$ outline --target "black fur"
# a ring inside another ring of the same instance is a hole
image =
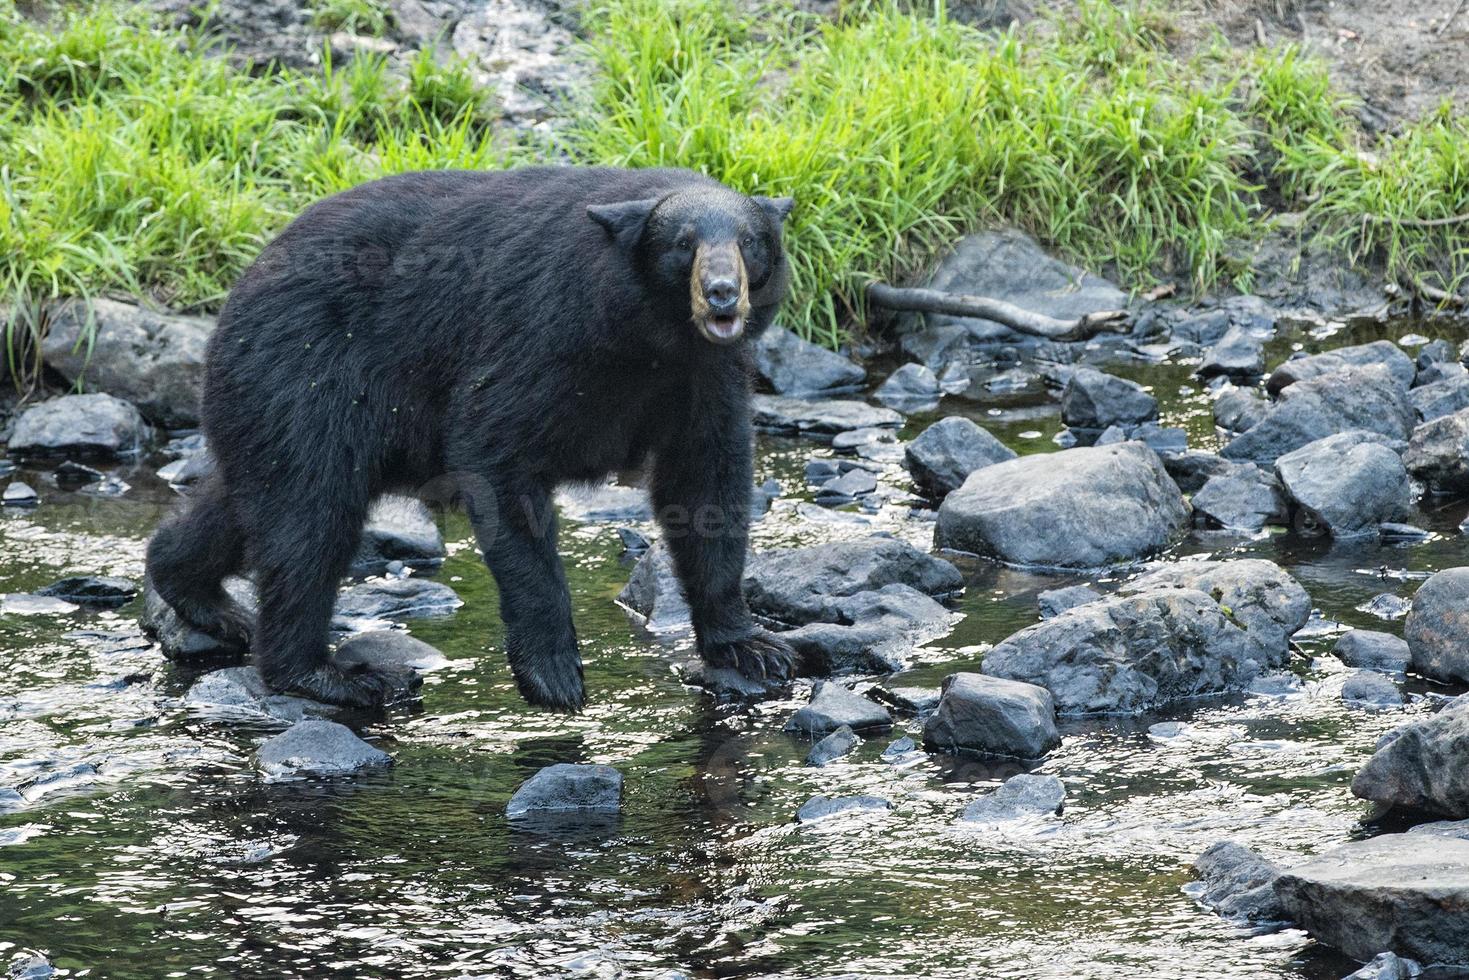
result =
[[[566,581],[556,550],[553,488],[653,461],[652,497],[693,612],[700,652],[708,662],[756,675],[788,676],[791,650],[755,626],[741,593],[752,471],[748,339],[768,327],[787,286],[779,229],[790,201],[744,197],[703,176],[679,170],[536,168],[497,173],[439,172],[399,175],[356,188],[313,205],[268,246],[231,292],[209,347],[203,425],[219,468],[185,509],[160,528],[149,548],[148,570],[155,588],[190,624],[229,641],[251,643],[263,677],[274,687],[346,704],[380,704],[397,679],[343,671],[328,659],[327,635],[336,589],[352,558],[370,502],[382,492],[407,490],[444,497],[446,485],[465,506],[500,592],[509,659],[522,694],[533,703],[574,711],[584,703],[583,680]],[[752,287],[744,340],[722,347],[701,337],[690,319],[690,245],[737,240]],[[262,604],[253,629],[218,584],[244,564],[254,570]]]

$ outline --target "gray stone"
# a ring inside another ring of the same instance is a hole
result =
[[[1055,724],[1055,709],[1050,695],[1043,687],[988,675],[963,672],[945,677],[938,706],[924,726],[924,743],[927,748],[946,752],[1031,759],[1041,758],[1061,742]]]
[[[1440,839],[1429,849],[1414,835],[1391,834],[1345,845],[1281,873],[1274,886],[1289,916],[1319,940],[1363,961],[1386,949],[1428,963],[1451,965],[1469,965],[1469,841]]]
[[[440,531],[427,507],[419,500],[397,496],[384,496],[375,502],[368,515],[358,551],[352,564],[355,574],[381,574],[392,561],[411,567],[435,567],[442,563],[446,550]]]
[[[1404,625],[1404,637],[1410,649],[1414,671],[1430,679],[1453,683],[1469,683],[1469,566],[1443,570],[1433,575],[1419,587]]]
[[[1424,542],[1432,536],[1432,532],[1415,525],[1393,522],[1387,522],[1379,525],[1377,529],[1379,536],[1384,543],[1395,544]]]
[[[485,0],[471,6],[455,26],[450,39],[454,53],[472,64],[477,85],[492,91],[501,117],[512,126],[530,127],[549,121],[564,113],[575,96],[587,85],[593,74],[572,33],[549,18],[547,7],[532,0]]]
[[[378,630],[354,635],[343,641],[334,653],[334,660],[344,666],[364,665],[369,667],[392,670],[432,671],[447,665],[448,660],[439,650],[401,630]]]
[[[1469,766],[1464,765],[1465,758],[1469,758],[1469,704],[1461,701],[1449,705],[1432,718],[1407,724],[1385,737],[1352,782],[1353,795],[1387,806],[1428,813],[1455,819],[1469,818]]]
[[[1249,330],[1232,326],[1220,341],[1206,351],[1198,371],[1203,378],[1223,375],[1246,378],[1260,376],[1264,371],[1264,358],[1263,341]]]
[[[872,473],[862,469],[850,469],[840,476],[826,482],[820,487],[817,499],[818,503],[833,503],[850,502],[857,497],[871,494],[877,489],[878,481]]]
[[[892,803],[884,798],[868,795],[857,795],[831,798],[821,794],[813,797],[800,807],[796,816],[797,822],[807,824],[846,814],[884,812],[892,809]]]
[[[861,428],[899,428],[903,422],[903,417],[891,409],[872,406],[860,401],[839,399],[811,401],[781,396],[757,395],[753,397],[754,423],[759,428],[780,433],[814,437],[829,437],[837,433]]]
[[[1209,346],[1219,342],[1230,329],[1231,320],[1227,310],[1209,310],[1188,315],[1177,321],[1171,328],[1171,336],[1176,340],[1203,346]]]
[[[174,487],[190,487],[214,470],[215,464],[212,455],[207,452],[202,452],[178,458],[158,469],[158,477]]]
[[[1248,848],[1233,841],[1225,840],[1211,845],[1194,862],[1193,867],[1200,877],[1200,890],[1197,896],[1204,905],[1224,917],[1251,922],[1273,922],[1286,920],[1287,916],[1274,891],[1274,883],[1280,873],[1279,867]]]
[[[1309,594],[1295,579],[1273,562],[1262,559],[1232,559],[1228,560],[1194,560],[1154,565],[1143,575],[1122,586],[1123,593],[1137,593],[1164,588],[1197,590],[1213,597],[1230,620],[1247,631],[1257,650],[1256,659],[1266,666],[1283,665],[1289,658],[1289,640],[1310,618],[1312,603]]]
[[[944,596],[961,590],[964,579],[951,563],[924,553],[899,539],[874,537],[797,548],[767,551],[751,555],[745,567],[744,590],[753,611],[783,623],[844,622],[843,601],[862,592],[876,591],[893,584],[906,585],[928,596]]]
[[[952,416],[933,423],[908,444],[905,450],[905,463],[917,484],[935,497],[941,497],[961,486],[970,474],[986,466],[1016,458],[1016,453],[970,419],[959,416]]]
[[[1225,445],[1221,454],[1229,459],[1267,464],[1318,439],[1362,428],[1400,441],[1410,438],[1417,415],[1406,394],[1384,367],[1369,367],[1345,370],[1293,384],[1283,390],[1267,416]]]
[[[33,507],[38,505],[39,497],[35,489],[20,480],[12,480],[6,487],[4,493],[0,497],[0,505],[8,507]]]
[[[244,653],[245,650],[228,647],[215,638],[195,629],[184,622],[152,587],[151,583],[145,578],[143,599],[144,603],[139,622],[144,632],[158,641],[162,652],[168,659],[184,662],[194,662],[228,653]],[[225,579],[224,589],[240,608],[246,619],[253,620],[257,607],[257,600],[252,583],[238,576]]]
[[[967,805],[960,818],[964,823],[997,824],[1028,818],[1055,816],[1063,810],[1065,799],[1065,786],[1059,778],[1050,775],[1018,774],[1008,779],[996,790],[983,796]]]
[[[886,673],[904,669],[906,655],[919,643],[943,635],[955,618],[945,607],[927,595],[905,584],[889,584],[877,590],[861,592],[849,597],[834,597],[829,601],[836,622],[813,622],[779,635],[797,652],[800,676],[824,677],[856,673]]]
[[[153,423],[170,427],[197,426],[207,343],[215,325],[213,319],[156,312],[129,304],[100,298],[90,301],[90,312],[96,328],[90,346],[84,336],[88,319],[88,303],[70,301],[53,306],[41,351],[47,365],[74,386],[81,379],[84,389],[108,393],[132,403]]]
[[[890,708],[892,712],[900,716],[922,718],[936,710],[941,699],[941,690],[934,688],[924,688],[908,686],[876,686],[866,690],[866,696]]]
[[[653,519],[653,513],[647,490],[613,483],[603,483],[598,485],[570,484],[558,489],[555,496],[558,512],[567,520],[580,523],[646,522]]]
[[[1271,408],[1258,389],[1238,387],[1231,385],[1225,387],[1213,401],[1213,412],[1216,424],[1227,432],[1240,433],[1247,431],[1266,417]]]
[[[649,632],[662,635],[678,633],[691,629],[691,613],[683,594],[670,556],[665,545],[660,541],[652,546],[639,560],[633,570],[628,583],[618,595],[617,601],[643,618],[643,625]]]
[[[1469,819],[1452,821],[1436,821],[1416,825],[1408,829],[1407,833],[1411,835],[1420,835],[1443,836],[1465,840],[1469,840]]]
[[[778,394],[800,396],[836,389],[846,389],[861,385],[867,376],[863,368],[837,353],[803,339],[790,330],[778,325],[771,325],[752,346],[756,370]]]
[[[1358,611],[1363,612],[1383,620],[1392,621],[1403,618],[1411,611],[1412,601],[1390,593],[1381,593],[1354,608]]]
[[[620,527],[615,530],[622,545],[624,555],[637,557],[646,553],[652,546],[652,542],[640,532],[632,528]]]
[[[1423,968],[1417,961],[1401,957],[1391,952],[1384,952],[1375,957],[1343,980],[1412,980],[1423,975]]]
[[[1266,382],[1267,391],[1274,396],[1290,385],[1356,368],[1379,366],[1384,367],[1395,385],[1406,390],[1416,379],[1417,369],[1412,359],[1393,343],[1384,340],[1362,345],[1347,347],[1323,353],[1292,358],[1275,369]]]
[[[1191,450],[1186,452],[1161,457],[1166,471],[1183,493],[1196,493],[1203,488],[1211,477],[1233,471],[1239,464],[1227,460],[1215,453]]]
[[[987,556],[1024,567],[1095,568],[1133,560],[1169,546],[1189,522],[1189,506],[1154,452],[1140,443],[1131,442],[1113,446],[1081,448],[1027,456],[985,467],[972,473],[958,490],[948,494],[940,508],[934,537],[937,546]]]
[[[101,392],[60,396],[28,407],[18,418],[9,442],[9,451],[14,455],[41,457],[72,456],[114,458],[139,452],[152,433],[135,406],[123,400]]]
[[[343,591],[338,597],[336,611],[338,617],[347,620],[369,620],[446,615],[464,604],[449,585],[420,578],[375,579],[356,584]]]
[[[1332,651],[1335,656],[1348,666],[1365,669],[1398,672],[1406,672],[1411,662],[1411,656],[1407,642],[1399,637],[1383,632],[1356,629],[1348,632],[1338,639]]]
[[[1358,430],[1323,438],[1277,458],[1275,471],[1288,495],[1309,521],[1340,539],[1376,533],[1379,524],[1405,519],[1412,505],[1413,495],[1407,469],[1384,435]]]
[[[1158,404],[1156,399],[1138,384],[1089,368],[1077,368],[1071,375],[1063,391],[1061,401],[1062,421],[1072,428],[1101,430],[1113,425],[1134,425],[1158,418]]]
[[[852,752],[861,744],[861,738],[848,726],[844,725],[822,738],[812,748],[805,759],[806,765],[816,767],[823,766]]]
[[[869,427],[839,432],[832,436],[831,441],[832,449],[841,452],[855,452],[878,443],[897,444],[897,433],[892,429]]]
[[[1469,409],[1426,422],[1413,430],[1404,459],[1405,466],[1414,477],[1425,482],[1431,490],[1438,493],[1455,494],[1469,491]]]
[[[1344,684],[1341,693],[1343,701],[1375,706],[1396,706],[1403,704],[1403,695],[1396,685],[1384,675],[1370,671],[1361,671],[1349,677]]]
[[[137,595],[137,585],[126,579],[103,576],[76,576],[61,579],[36,591],[38,595],[58,598],[81,605],[113,608],[125,605]]]
[[[539,814],[609,813],[620,811],[624,777],[615,768],[604,765],[562,763],[546,766],[519,786],[507,804],[506,814],[510,819],[532,817]]]
[[[809,703],[798,710],[785,726],[786,730],[822,736],[846,726],[857,732],[882,732],[891,728],[891,717],[885,708],[835,682],[817,681]]]
[[[982,670],[993,676],[1040,685],[1049,690],[1061,714],[1137,714],[1183,699],[1242,690],[1259,671],[1260,644],[1226,615],[1211,596],[1192,589],[1160,588],[1077,607],[1012,635],[985,654]]]
[[[937,377],[931,369],[921,364],[909,363],[900,366],[873,392],[873,397],[883,404],[900,411],[909,412],[929,411],[937,405],[942,393]]]
[[[276,778],[300,774],[341,774],[387,765],[392,761],[389,755],[363,741],[347,727],[332,721],[316,719],[306,719],[295,723],[291,728],[269,739],[262,744],[257,754],[257,763],[267,776]]]
[[[1456,375],[1456,376],[1411,389],[1409,397],[1422,420],[1430,420],[1452,414],[1469,408],[1469,375]]]
[[[1288,520],[1289,506],[1280,482],[1274,475],[1252,464],[1244,464],[1209,479],[1191,499],[1196,523],[1231,530],[1252,532],[1262,530],[1266,525],[1283,524]]]
[[[910,737],[904,736],[892,741],[881,753],[881,758],[888,762],[895,762],[916,756],[921,755],[916,742]]]
[[[6,980],[48,980],[55,975],[54,967],[44,956],[37,954],[21,953],[12,958],[7,968]]]
[[[1103,595],[1086,586],[1078,585],[1055,590],[1042,591],[1036,599],[1042,619],[1050,619],[1072,608],[1102,599]]]
[[[261,717],[289,723],[332,714],[336,708],[307,698],[277,693],[268,686],[253,666],[241,666],[216,670],[199,677],[184,696],[184,703],[207,714],[228,717]]]

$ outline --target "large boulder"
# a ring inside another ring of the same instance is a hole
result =
[[[1457,567],[1443,570],[1433,575],[1419,587],[1404,625],[1404,637],[1409,646],[1414,671],[1431,679],[1452,683],[1469,683],[1469,567]]]
[[[1275,465],[1276,473],[1290,498],[1309,521],[1338,539],[1376,533],[1379,524],[1404,520],[1412,507],[1413,493],[1406,468],[1387,438],[1372,432],[1357,430],[1323,438],[1279,457]]]
[[[1435,814],[1457,819],[1469,818],[1469,766],[1464,765],[1469,756],[1469,703],[1461,699],[1451,703],[1432,718],[1408,724],[1385,736],[1375,752],[1353,780],[1352,791],[1356,796],[1388,806]]]
[[[1401,673],[1406,672],[1411,664],[1411,653],[1407,643],[1401,637],[1377,631],[1354,629],[1342,635],[1333,647],[1332,653],[1347,666],[1365,669]]]
[[[1343,370],[1292,384],[1281,392],[1278,400],[1265,417],[1225,445],[1221,454],[1230,459],[1269,464],[1287,453],[1317,440],[1346,431],[1362,429],[1400,440],[1410,438],[1417,415],[1405,391],[1385,367],[1374,366]]]
[[[1469,375],[1461,374],[1412,389],[1409,393],[1409,397],[1420,417],[1425,420],[1432,420],[1469,408]]]
[[[1254,532],[1268,525],[1281,524],[1288,520],[1289,507],[1279,480],[1272,474],[1253,464],[1242,464],[1209,478],[1202,488],[1191,498],[1196,523],[1230,530]]]
[[[754,423],[759,428],[778,433],[821,438],[828,438],[838,433],[864,428],[899,428],[903,423],[903,417],[892,409],[868,405],[864,402],[845,399],[806,400],[782,396],[756,395],[753,399]]]
[[[945,634],[952,624],[955,615],[929,596],[905,584],[890,584],[878,589],[832,599],[830,607],[837,622],[813,622],[780,634],[798,655],[798,675],[822,677],[856,673],[888,673],[906,668],[906,656],[918,644]]]
[[[835,389],[847,389],[862,385],[866,376],[865,370],[847,358],[828,349],[803,339],[790,330],[774,324],[766,330],[752,347],[756,370],[775,392],[782,395],[802,396]]]
[[[905,447],[905,462],[916,483],[936,497],[941,497],[958,488],[971,473],[986,466],[1016,458],[1016,453],[970,419],[959,416],[952,416],[931,424]]]
[[[85,389],[104,392],[132,402],[153,423],[174,428],[197,426],[207,343],[215,325],[211,318],[178,315],[148,310],[135,305],[97,298],[90,303],[90,315],[96,330],[89,344],[85,337],[88,320],[88,303],[72,300],[53,307],[42,351],[46,364],[73,385],[81,380]]]
[[[1245,628],[1258,650],[1257,660],[1264,665],[1281,666],[1289,659],[1289,639],[1308,622],[1312,609],[1312,601],[1306,590],[1290,575],[1273,562],[1262,559],[1234,559],[1230,560],[1194,560],[1158,565],[1122,587],[1123,594],[1134,594],[1168,588],[1195,590],[1207,594],[1217,602],[1233,622]]]
[[[1063,391],[1061,402],[1062,421],[1069,427],[1087,430],[1104,430],[1113,425],[1130,426],[1158,418],[1158,402],[1141,385],[1089,368],[1079,368],[1072,372]]]
[[[1224,840],[1211,845],[1194,861],[1193,868],[1201,877],[1197,896],[1202,903],[1225,918],[1254,922],[1282,921],[1287,917],[1274,891],[1274,884],[1280,873],[1280,868],[1249,848],[1234,841]]]
[[[17,456],[52,457],[72,456],[81,457],[115,458],[139,452],[150,436],[150,428],[133,404],[108,394],[93,393],[61,396],[33,405],[25,410],[16,421],[9,443],[9,451]]]
[[[1384,340],[1362,345],[1342,348],[1324,353],[1293,358],[1278,366],[1267,380],[1266,388],[1274,396],[1290,385],[1303,381],[1318,378],[1348,369],[1376,366],[1386,369],[1394,384],[1405,390],[1416,380],[1417,368],[1412,359],[1393,343]]]
[[[1055,724],[1055,707],[1051,696],[1042,686],[962,671],[944,679],[939,704],[924,726],[924,742],[927,747],[939,751],[1030,759],[1041,758],[1061,742]]]
[[[1258,644],[1205,593],[1189,589],[1163,588],[1082,605],[1014,634],[986,653],[982,668],[986,674],[1043,686],[1049,690],[1061,714],[1136,714],[1183,699],[1240,690],[1259,674]]]
[[[1427,847],[1422,837],[1409,834],[1392,834],[1350,843],[1283,872],[1275,881],[1275,890],[1290,917],[1319,940],[1363,961],[1387,950],[1428,963],[1447,965],[1469,965],[1469,841],[1441,837]]]
[[[899,539],[875,537],[789,549],[774,550],[754,554],[747,560],[743,588],[753,611],[783,623],[846,622],[845,599],[863,592],[877,591],[894,584],[906,585],[929,596],[944,596],[961,590],[964,579],[951,563],[922,552]]]
[[[1132,442],[1027,456],[985,467],[971,474],[960,488],[947,496],[940,509],[934,538],[937,546],[987,556],[1018,565],[1065,568],[1094,568],[1135,559],[1169,546],[1189,522],[1190,507],[1154,452],[1141,443]]]
[[[1461,493],[1469,490],[1469,408],[1449,415],[1434,419],[1416,427],[1411,436],[1408,448],[1403,458],[1405,466],[1414,477],[1425,482],[1432,491],[1439,493]]]

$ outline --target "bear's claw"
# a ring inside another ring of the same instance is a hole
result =
[[[283,687],[283,693],[300,695],[322,702],[356,708],[372,709],[412,698],[422,686],[422,678],[412,669],[373,667],[361,664],[346,668],[329,662]]]
[[[776,635],[763,630],[758,630],[751,635],[739,640],[709,644],[702,652],[703,660],[712,667],[733,669],[743,676],[753,680],[788,680],[793,675],[795,654],[791,647]]]

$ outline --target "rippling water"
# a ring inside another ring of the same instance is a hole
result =
[[[870,739],[854,756],[819,770],[801,765],[808,745],[780,731],[806,690],[786,702],[719,708],[678,682],[669,651],[639,635],[612,600],[628,576],[611,526],[568,527],[563,536],[591,700],[580,718],[538,713],[520,701],[503,660],[493,587],[460,515],[441,518],[452,555],[439,573],[466,601],[455,616],[409,624],[452,661],[426,680],[421,709],[362,722],[362,733],[396,757],[391,770],[345,779],[263,784],[249,756],[269,732],[193,715],[178,700],[198,672],[168,664],[136,629],[137,603],[114,613],[0,614],[0,960],[23,950],[44,949],[62,973],[93,976],[818,977],[1340,977],[1351,965],[1293,930],[1253,935],[1204,911],[1182,892],[1191,859],[1216,839],[1232,836],[1284,861],[1357,836],[1367,807],[1348,793],[1349,780],[1378,737],[1450,691],[1410,683],[1411,705],[1379,713],[1346,708],[1337,695],[1347,671],[1324,652],[1346,626],[1398,629],[1356,608],[1381,592],[1409,597],[1424,572],[1469,562],[1458,528],[1465,506],[1432,506],[1415,518],[1439,536],[1411,547],[1307,540],[1288,534],[1191,537],[1176,553],[1266,557],[1288,567],[1311,592],[1320,615],[1301,639],[1297,693],[1206,701],[1142,719],[1066,723],[1064,745],[1036,770],[1062,777],[1069,792],[1063,820],[982,833],[953,824],[967,801],[1020,767],[918,754],[895,765],[878,758],[889,738]],[[134,488],[122,501],[63,493],[30,472],[44,505],[0,517],[0,592],[22,593],[79,571],[141,578],[143,541],[172,497],[144,465],[118,471]],[[897,683],[935,685],[950,671],[977,667],[987,646],[1035,620],[1035,593],[1085,578],[1044,576],[962,561],[969,582],[957,630],[920,651]],[[511,829],[502,814],[512,789],[543,765],[569,760],[615,764],[626,776],[625,810],[616,821],[555,834]],[[890,529],[927,548],[932,527],[895,503],[873,517],[819,511],[805,494],[800,469],[817,445],[765,439],[760,468],[787,488],[755,535],[763,548]],[[1059,422],[1053,403],[1024,392],[984,401],[949,399],[939,414],[967,413],[1023,452],[1050,450]],[[1214,444],[1207,402],[1188,364],[1113,363],[1111,369],[1155,387],[1169,422],[1186,425],[1197,448]],[[816,793],[875,793],[894,801],[892,813],[796,826],[793,811]],[[1274,361],[1299,342],[1316,349],[1408,332],[1395,329],[1275,343]],[[1152,737],[1147,726],[1163,719],[1184,722],[1176,738]],[[884,482],[907,488],[897,467]]]

